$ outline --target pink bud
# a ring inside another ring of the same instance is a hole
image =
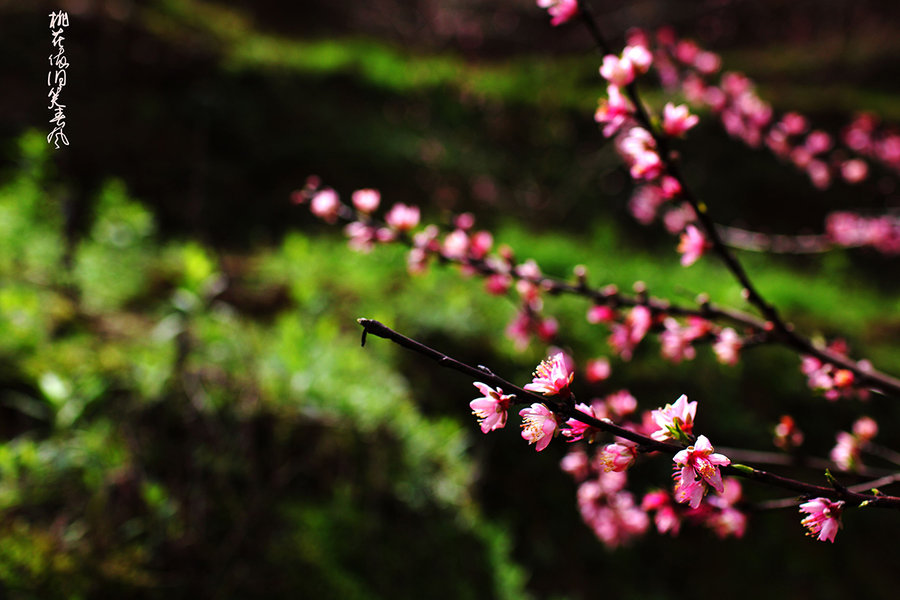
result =
[[[380,194],[377,190],[371,189],[360,189],[352,193],[352,201],[357,210],[364,213],[370,213],[378,208],[380,201]]]

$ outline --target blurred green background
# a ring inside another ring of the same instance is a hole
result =
[[[0,544],[0,591],[9,598],[650,598],[804,598],[885,597],[896,589],[896,543],[900,514],[850,511],[834,546],[805,539],[796,510],[752,514],[745,539],[720,541],[706,530],[687,528],[675,539],[652,534],[616,551],[606,550],[579,519],[572,482],[557,467],[565,446],[559,441],[538,455],[523,443],[515,426],[483,437],[466,404],[477,395],[470,382],[376,338],[360,349],[357,316],[376,318],[455,356],[523,383],[547,349],[536,344],[519,353],[502,333],[517,307],[482,292],[482,283],[438,266],[418,278],[406,276],[403,250],[386,246],[366,255],[350,252],[337,229],[319,224],[288,197],[313,172],[345,196],[359,187],[378,187],[387,202],[421,203],[427,220],[447,224],[454,213],[471,210],[522,258],[535,258],[547,273],[564,277],[585,263],[595,284],[645,282],[651,293],[688,303],[702,290],[722,304],[742,307],[738,289],[714,259],[680,268],[673,238],[627,217],[628,176],[591,119],[602,87],[589,37],[577,26],[553,28],[532,0],[198,1],[193,0],[0,2]],[[857,109],[874,110],[889,123],[900,122],[900,8],[892,1],[753,2],[594,2],[602,28],[617,43],[628,26],[672,25],[722,54],[726,68],[747,71],[778,111],[798,109],[835,133]],[[598,389],[577,388],[581,396],[628,387],[647,410],[686,394],[699,402],[699,430],[732,446],[771,450],[771,430],[785,412],[796,416],[812,455],[823,456],[860,413],[880,422],[879,442],[900,447],[897,400],[827,402],[806,389],[796,356],[777,347],[752,350],[737,368],[720,367],[705,347],[691,364],[667,365],[651,341],[628,364],[613,360],[613,378]],[[847,337],[853,351],[891,372],[900,372],[900,282],[894,260],[856,250],[806,258],[740,255],[764,293],[808,334]],[[823,216],[835,207],[882,211],[896,203],[891,175],[880,174],[878,194],[839,186],[815,193],[803,175],[729,139],[707,118],[682,145],[685,172],[720,221],[773,232],[821,231]],[[48,13],[69,10],[66,148],[47,145]],[[559,317],[564,344],[579,360],[607,354],[606,332],[584,323],[585,303],[574,298],[549,298],[547,311]],[[633,470],[632,484],[637,492],[668,480],[668,461],[649,461]],[[744,485],[751,501],[783,497],[780,491]],[[648,81],[647,100],[658,109],[664,98]],[[821,473],[782,471],[820,482]]]

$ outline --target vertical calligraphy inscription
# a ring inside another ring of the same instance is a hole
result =
[[[63,11],[50,13],[50,29],[52,38],[51,42],[55,53],[49,56],[50,68],[47,79],[49,88],[48,97],[50,101],[48,109],[52,111],[52,116],[49,122],[54,126],[47,138],[48,143],[52,143],[57,150],[61,143],[69,146],[69,142],[64,132],[66,121],[64,110],[67,105],[60,103],[60,95],[67,79],[66,70],[69,65],[63,44],[64,39],[64,28],[69,27],[69,18],[67,13]]]

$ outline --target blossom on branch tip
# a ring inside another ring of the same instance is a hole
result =
[[[808,529],[807,536],[817,536],[817,541],[828,541],[833,543],[837,531],[841,526],[841,515],[844,505],[844,501],[834,501],[821,497],[804,503],[799,506],[800,512],[809,515],[801,520],[801,524]]]
[[[470,407],[478,419],[483,434],[504,427],[507,420],[507,412],[515,395],[504,395],[501,388],[492,389],[486,384],[474,381],[473,385],[482,393],[482,397],[470,401]]]
[[[540,363],[533,374],[533,382],[523,386],[525,390],[537,392],[547,395],[559,395],[566,396],[570,395],[569,387],[575,375],[569,369],[566,364],[565,358],[562,352],[558,352]]]
[[[692,433],[693,423],[697,408],[697,401],[688,402],[687,396],[683,394],[672,404],[667,404],[663,408],[651,411],[652,417],[659,429],[651,434],[652,439],[659,441],[665,441],[671,439],[683,441],[689,441],[689,437]]]
[[[677,250],[682,253],[681,264],[686,267],[691,265],[699,259],[708,247],[708,243],[705,237],[695,225],[687,225],[684,232],[681,237]]]
[[[416,227],[419,223],[420,215],[420,209],[416,206],[408,206],[401,203],[396,203],[385,216],[386,223],[392,228],[398,231],[408,231]]]
[[[523,409],[518,413],[523,417],[522,430],[521,436],[531,444],[535,444],[536,451],[541,451],[549,445],[550,441],[559,431],[559,425],[555,414],[546,406],[540,403],[534,403],[528,408]]]
[[[578,13],[578,5],[577,0],[536,0],[539,7],[547,9],[549,15],[552,17],[551,22],[551,26],[558,26],[574,18]]]
[[[726,456],[714,452],[714,448],[705,436],[700,435],[694,444],[676,454],[673,458],[676,470],[674,495],[676,500],[681,503],[689,503],[692,508],[698,508],[708,485],[720,493],[724,493],[724,487],[719,467],[728,465],[732,462]]]
[[[361,189],[353,192],[352,197],[352,201],[355,208],[359,211],[365,213],[370,213],[377,209],[380,203],[380,194],[377,190],[371,189]]]
[[[317,192],[312,198],[310,204],[310,209],[313,214],[331,224],[335,223],[338,217],[341,205],[337,193],[332,188],[326,188]]]
[[[682,105],[676,106],[671,103],[667,103],[664,108],[663,121],[663,129],[666,134],[672,137],[680,137],[699,122],[699,116],[690,114],[686,105]]]

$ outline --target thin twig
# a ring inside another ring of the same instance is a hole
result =
[[[381,337],[434,360],[442,366],[458,371],[470,377],[490,382],[506,391],[511,390],[530,400],[517,399],[519,403],[535,400],[547,406],[564,420],[572,419],[637,443],[643,452],[656,451],[674,454],[682,450],[685,446],[663,442],[618,426],[607,420],[600,420],[579,411],[567,403],[552,402],[546,397],[535,394],[511,383],[486,368],[477,368],[462,362],[428,346],[401,334],[375,320],[361,318],[357,320],[363,328],[363,342],[367,333]],[[835,483],[830,487],[818,486],[743,465],[733,465],[721,468],[726,473],[794,491],[804,495],[842,500],[857,505],[864,503],[874,506],[900,509],[900,497],[859,493]]]

